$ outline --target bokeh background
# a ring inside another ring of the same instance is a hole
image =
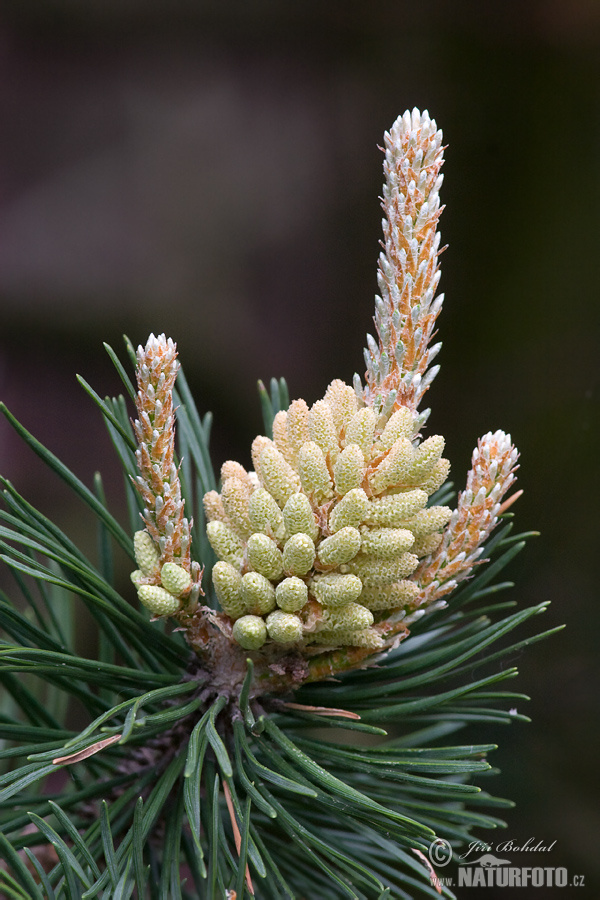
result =
[[[448,147],[444,188],[442,288],[448,297],[440,322],[442,371],[430,392],[430,433],[444,433],[456,483],[461,486],[477,436],[497,426],[511,432],[521,451],[519,526],[542,534],[512,566],[513,596],[522,606],[552,600],[543,626],[568,625],[563,632],[517,659],[521,672],[516,688],[534,697],[525,710],[534,722],[479,736],[501,743],[494,759],[502,771],[489,788],[519,803],[507,816],[506,840],[557,842],[543,862],[586,876],[586,888],[560,890],[560,897],[600,895],[599,714],[597,560],[600,127],[600,4],[595,0],[532,0],[528,2],[316,2],[184,0],[5,0],[0,7],[0,391],[22,422],[90,484],[95,469],[103,470],[110,499],[122,510],[121,479],[99,416],[75,380],[78,371],[102,394],[119,392],[119,381],[101,345],[106,340],[121,352],[123,332],[136,344],[163,330],[175,338],[200,409],[215,412],[213,455],[217,465],[230,456],[248,464],[250,441],[261,428],[255,381],[285,374],[293,396],[316,401],[331,379],[363,371],[362,346],[371,322],[380,224],[381,134],[406,107],[428,108],[444,131]],[[1,422],[1,471],[93,552],[94,535],[75,500]],[[93,638],[81,620],[82,652]],[[512,864],[540,862],[512,854]]]

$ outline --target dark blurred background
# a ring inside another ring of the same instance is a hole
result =
[[[122,511],[121,480],[99,415],[74,379],[78,371],[103,395],[121,388],[101,343],[106,340],[122,353],[123,332],[136,344],[163,330],[175,338],[200,409],[215,411],[213,460],[232,457],[248,464],[250,441],[261,428],[255,381],[285,374],[293,397],[318,400],[330,380],[363,371],[362,346],[371,323],[380,224],[381,134],[406,107],[429,108],[449,143],[445,165],[442,286],[448,299],[440,321],[442,371],[429,394],[430,433],[444,433],[456,483],[461,486],[477,436],[499,427],[511,432],[522,453],[517,525],[542,534],[511,567],[520,606],[553,600],[543,627],[567,623],[566,631],[522,655],[517,689],[533,695],[525,710],[534,722],[479,736],[501,742],[494,760],[502,770],[489,789],[518,801],[502,838],[558,842],[542,863],[585,875],[587,888],[562,889],[561,897],[599,896],[600,855],[598,645],[600,618],[595,590],[598,416],[600,89],[600,3],[596,0],[498,2],[206,2],[202,0],[20,0],[0,5],[0,389],[18,418],[90,484],[94,470],[103,469],[110,498]],[[93,552],[94,534],[64,486],[0,423],[1,468],[29,498],[54,515]],[[512,864],[541,863],[512,854]]]

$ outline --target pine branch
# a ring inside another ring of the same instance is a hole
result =
[[[503,684],[517,675],[510,662],[523,648],[559,630],[517,632],[548,607],[547,603],[519,610],[494,595],[513,586],[499,579],[532,534],[511,534],[517,451],[503,431],[486,434],[475,449],[466,484],[455,502],[442,436],[420,439],[426,414],[416,411],[438,368],[430,365],[440,346],[430,346],[442,300],[437,298],[442,136],[426,112],[402,115],[385,137],[384,237],[375,320],[377,339],[368,338],[366,386],[334,381],[314,407],[290,398],[284,379],[258,385],[265,430],[252,444],[253,472],[227,459],[218,482],[210,458],[211,415],[199,415],[170,338],[153,336],[136,352],[125,339],[138,390],[113,349],[105,345],[127,395],[102,399],[82,377],[80,383],[102,415],[123,471],[130,523],[126,528],[110,513],[99,472],[91,490],[2,407],[3,414],[28,447],[67,483],[96,521],[99,559],[91,561],[67,535],[1,478],[0,557],[14,576],[15,598],[0,593],[0,853],[0,888],[6,897],[55,900],[105,897],[298,900],[308,897],[384,899],[440,896],[427,863],[430,844],[439,835],[457,849],[481,830],[503,827],[497,813],[512,804],[483,790],[497,725],[528,720],[520,710],[527,697]],[[98,627],[99,653],[86,659],[76,648],[73,610],[82,602]],[[123,551],[138,566],[124,588],[115,577]],[[76,731],[69,712],[74,701],[85,722]],[[472,725],[487,737],[472,740]]]

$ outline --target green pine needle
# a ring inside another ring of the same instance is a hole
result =
[[[0,511],[0,555],[14,575],[19,601],[0,593],[0,681],[7,697],[0,711],[0,806],[0,850],[9,868],[0,872],[0,887],[8,898],[44,900],[146,897],[215,900],[234,890],[239,898],[260,898],[349,897],[366,900],[439,896],[414,850],[425,854],[435,834],[458,846],[483,829],[502,827],[503,821],[491,813],[511,804],[480,789],[479,778],[494,771],[487,760],[495,743],[455,743],[455,734],[476,724],[488,734],[495,725],[528,720],[513,707],[527,698],[499,684],[517,675],[505,662],[557,628],[510,641],[508,636],[545,610],[546,604],[515,611],[511,601],[497,602],[493,595],[512,586],[498,578],[533,534],[512,535],[509,520],[489,540],[483,555],[492,560],[451,595],[449,604],[411,625],[411,637],[371,667],[342,674],[334,681],[305,684],[292,696],[255,696],[255,664],[251,654],[236,695],[214,688],[182,639],[133,603],[134,591],[119,584],[120,557],[133,557],[131,535],[110,513],[99,472],[91,491],[1,407],[4,415],[30,448],[82,498],[98,529],[98,561],[90,561],[68,536],[2,479],[4,509]],[[194,551],[208,583],[214,555],[203,529],[202,495],[218,486],[209,455],[211,416],[200,417],[181,371],[177,399],[178,457],[186,507],[194,511]],[[80,382],[102,414],[123,468],[133,531],[139,527],[140,498],[130,482],[136,476],[135,443],[125,398],[100,398],[82,378]],[[86,658],[77,650],[72,616],[80,602],[92,613],[99,632],[99,655]],[[269,391],[258,385],[267,435],[275,414],[290,403],[285,381],[272,379]],[[130,399],[136,395],[133,385],[113,350],[106,347]],[[88,719],[78,731],[66,726],[74,702]],[[55,849],[50,867],[40,854],[45,844]],[[433,502],[449,502],[451,488],[444,487]]]

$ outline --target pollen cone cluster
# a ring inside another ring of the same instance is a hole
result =
[[[259,649],[267,640],[279,644],[313,644],[320,649],[351,646],[375,649],[383,646],[387,620],[392,612],[417,606],[420,587],[411,577],[421,559],[435,551],[453,511],[445,507],[426,507],[429,497],[446,480],[450,465],[442,456],[445,441],[438,435],[419,442],[417,414],[405,407],[382,417],[358,399],[354,389],[337,379],[310,410],[304,400],[296,400],[273,420],[273,439],[256,437],[252,449],[254,472],[247,472],[240,464],[229,461],[222,466],[222,492],[210,491],[204,497],[208,537],[219,560],[213,568],[213,584],[222,609],[231,618],[233,638],[247,650]]]
[[[449,463],[443,458],[444,440],[437,434],[422,441],[420,432],[430,410],[419,411],[419,405],[440,367],[431,365],[442,344],[432,343],[444,295],[438,295],[440,239],[438,228],[443,157],[442,133],[428,113],[415,109],[400,116],[384,137],[383,238],[378,275],[380,295],[375,298],[375,336],[367,335],[365,385],[356,374],[353,388],[337,379],[311,408],[299,399],[273,418],[273,437],[257,436],[252,447],[253,472],[230,460],[221,467],[221,492],[209,491],[204,497],[208,538],[219,560],[213,567],[213,585],[222,613],[207,607],[198,608],[210,624],[248,650],[298,647],[308,656],[344,657],[343,666],[355,665],[375,651],[392,647],[416,617],[445,603],[445,597],[481,563],[484,545],[501,515],[519,494],[503,499],[513,485],[518,454],[509,436],[500,431],[484,435],[474,453],[465,491],[460,493],[456,510],[430,504],[430,498],[448,477]],[[145,348],[138,348],[138,419],[134,422],[139,472],[136,485],[144,501],[144,529],[134,536],[137,569],[132,576],[142,603],[156,615],[182,617],[201,591],[199,565],[190,561],[190,525],[186,518],[174,453],[174,415],[172,393],[178,367],[176,348],[170,338],[151,336]],[[326,662],[322,677],[339,670]]]

